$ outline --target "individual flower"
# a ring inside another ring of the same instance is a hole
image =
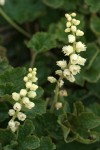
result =
[[[78,64],[84,66],[86,61],[86,59],[80,56],[78,56]]]
[[[75,75],[80,72],[81,67],[78,65],[70,65],[69,68],[70,72],[74,75]]]
[[[0,5],[4,6],[3,5],[5,4],[5,0],[0,0]]]
[[[74,35],[70,34],[69,33],[68,38],[69,43],[74,43],[76,39]]]
[[[74,49],[73,51],[73,46],[67,45],[69,46],[63,46],[62,50],[66,57],[67,56],[68,56],[73,53]]]
[[[84,32],[80,30],[77,30],[76,32],[76,36],[83,36],[84,34]]]
[[[54,83],[57,81],[56,78],[52,77],[54,76],[49,76],[48,79],[49,82]]]
[[[12,98],[16,101],[18,101],[20,98],[20,94],[15,92],[12,93]]]
[[[58,111],[61,107],[62,109],[62,105],[63,106],[61,102],[57,102],[55,105],[55,107]]]
[[[64,60],[60,61],[57,61],[57,65],[60,67],[62,68],[60,69],[65,69],[67,65],[66,61]]]
[[[76,52],[80,53],[82,51],[86,51],[86,47],[85,44],[84,44],[80,41],[78,42],[76,42]]]
[[[77,54],[74,54],[70,55],[70,60],[71,64],[78,64],[78,62],[79,56]]]

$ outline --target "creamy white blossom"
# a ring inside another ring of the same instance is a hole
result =
[[[56,70],[55,73],[56,74],[60,76],[61,76],[63,72],[61,71],[63,70]]]
[[[67,65],[67,62],[64,60],[60,61],[57,61],[57,65],[60,67],[62,68],[60,69],[65,69]]]
[[[28,97],[23,97],[22,100],[23,104],[28,104],[30,101]]]
[[[26,82],[26,88],[31,88],[32,84],[32,82],[28,82],[30,81]]]
[[[63,106],[61,102],[57,102],[55,105],[55,106],[58,111],[61,107],[62,109],[62,105]]]
[[[31,84],[33,85],[30,87],[30,90],[36,91],[38,88],[39,87],[35,84]]]
[[[26,96],[27,92],[27,90],[25,89],[21,89],[20,92],[20,96]]]
[[[71,65],[70,64],[69,69],[73,75],[75,75],[80,72],[81,67],[78,65]]]
[[[77,26],[78,25],[80,24],[80,21],[75,19],[72,19],[72,23]]]
[[[28,93],[28,97],[31,98],[35,98],[36,96],[36,92],[34,91],[29,91]]]
[[[70,60],[71,64],[78,64],[79,55],[75,54],[73,54],[70,56]]]
[[[76,42],[76,52],[80,53],[82,51],[86,51],[86,47],[85,44],[84,44],[80,41],[78,42]]]
[[[71,82],[75,82],[75,78],[71,73],[71,75],[66,78]]]
[[[18,112],[17,116],[20,121],[24,121],[26,119],[26,115],[24,113],[20,112]]]
[[[77,30],[76,32],[76,36],[83,36],[84,34],[84,32],[80,30]]]
[[[5,5],[5,0],[0,0],[0,5],[3,5],[1,6]]]
[[[72,30],[70,28],[66,28],[65,31],[66,32],[70,32]]]
[[[73,50],[74,51],[72,46],[68,45],[69,46],[63,46],[62,50],[66,57],[67,56],[69,56],[72,52],[73,54]]]
[[[74,35],[70,34],[69,33],[68,38],[69,43],[74,43],[76,39]]]
[[[50,83],[55,83],[57,81],[56,78],[52,77],[54,76],[50,76],[49,75],[48,80]]]
[[[8,113],[10,117],[11,116],[15,115],[15,110],[14,109],[10,109]]]
[[[32,109],[34,106],[35,108],[35,103],[31,102],[27,103],[25,106],[27,107],[25,108]]]
[[[77,29],[76,26],[72,25],[74,26],[71,26],[71,30],[72,32],[76,32]]]
[[[64,83],[64,81],[63,80],[59,80],[58,85],[60,87],[62,87]]]
[[[66,25],[68,28],[71,26],[71,22],[67,22]]]
[[[13,107],[15,109],[13,110],[20,111],[22,107],[20,103],[16,102]]]
[[[80,56],[78,56],[78,64],[84,66],[84,65],[86,61],[86,59]]]
[[[16,101],[18,101],[20,98],[20,94],[15,92],[12,93],[12,98]]]
[[[74,17],[76,16],[76,13],[71,13],[71,16]]]

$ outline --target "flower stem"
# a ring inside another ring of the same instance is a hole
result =
[[[17,30],[28,38],[30,38],[32,36],[28,33],[14,22],[3,10],[4,9],[0,8],[0,13],[5,19],[7,21]]]
[[[60,89],[59,85],[59,81],[63,79],[63,76],[61,76],[58,80],[56,86],[54,93],[55,92],[53,103],[52,103],[50,111],[53,112],[55,107],[56,102],[57,104],[59,93],[59,89]]]

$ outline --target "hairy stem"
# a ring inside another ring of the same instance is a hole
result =
[[[4,9],[0,8],[0,13],[5,19],[6,20],[18,31],[24,35],[28,38],[30,38],[32,36],[28,33],[14,22],[3,10]]]

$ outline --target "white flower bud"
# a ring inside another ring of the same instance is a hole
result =
[[[32,84],[31,82],[26,82],[26,88],[29,88],[27,89],[31,88]]]
[[[25,108],[32,109],[34,106],[35,108],[35,103],[31,102],[30,102],[24,106],[27,107]]]
[[[56,74],[60,76],[62,75],[62,70],[56,70],[55,73]]]
[[[21,109],[21,104],[17,102],[18,103],[15,103],[13,107],[15,109],[13,110],[20,111]]]
[[[68,28],[71,26],[71,22],[67,22],[66,25]]]
[[[86,47],[84,43],[83,45],[83,43],[79,41],[80,42],[76,42],[76,52],[78,52],[78,53],[82,51],[86,51]]]
[[[78,64],[84,66],[85,62],[86,62],[86,59],[81,57],[82,56],[78,56]]]
[[[30,78],[32,78],[32,73],[28,73],[27,77]]]
[[[24,121],[26,119],[26,115],[24,113],[20,112],[18,112],[17,116],[20,121]]]
[[[26,96],[27,92],[27,90],[25,89],[21,89],[20,92],[20,96]]]
[[[18,127],[20,124],[20,122],[16,121],[15,120],[15,125],[18,129]]]
[[[31,84],[33,85],[30,87],[30,90],[36,91],[38,88],[39,87],[35,84]]]
[[[5,4],[5,0],[0,0],[0,5],[4,6],[3,5]]]
[[[71,73],[70,73],[69,69],[65,69],[63,72],[63,74],[65,78],[69,76],[70,76]]]
[[[17,127],[10,127],[11,131],[14,132],[17,130]]]
[[[18,101],[20,98],[20,94],[15,92],[13,93],[12,94],[12,98],[16,101]]]
[[[36,96],[36,92],[34,91],[29,91],[28,93],[28,97],[31,98],[37,97]]]
[[[75,19],[72,19],[72,23],[77,26],[78,25],[80,24],[80,21]]]
[[[71,21],[72,19],[70,15],[69,14],[65,14],[65,18],[66,17],[68,21]]]
[[[29,68],[28,71],[31,72],[33,71],[32,68]]]
[[[23,97],[22,100],[23,104],[28,104],[30,102],[28,97]]]
[[[15,114],[15,110],[14,109],[10,109],[8,113],[10,117],[11,116],[14,116]]]
[[[55,105],[55,106],[58,111],[61,107],[62,109],[62,103],[61,102],[57,102]]]
[[[78,65],[71,65],[70,64],[69,69],[73,75],[75,75],[80,72],[81,67]]]
[[[70,28],[66,28],[65,31],[66,32],[70,32]]]
[[[60,67],[62,68],[60,69],[65,69],[67,65],[66,61],[64,60],[60,61],[57,61],[57,65]]]
[[[38,78],[36,77],[32,77],[31,80],[33,82],[37,82]]]
[[[37,68],[33,68],[33,71],[36,72],[37,70]]]
[[[74,17],[76,16],[76,13],[72,13],[71,16]]]
[[[79,56],[77,54],[73,54],[70,56],[70,60],[71,64],[78,64],[78,62]]]
[[[65,55],[65,56],[69,56],[72,52],[73,54],[73,47],[69,45],[68,46],[64,46],[62,49],[62,50]]]
[[[59,94],[62,96],[66,96],[64,97],[68,96],[68,94],[66,90],[64,89],[65,90],[61,90]]]
[[[61,87],[63,86],[64,82],[65,81],[61,80],[58,82],[58,86]]]
[[[56,78],[52,77],[54,76],[50,76],[47,78],[50,83],[55,83],[57,81]]]
[[[28,77],[25,76],[23,80],[26,82],[28,81]]]
[[[71,75],[66,78],[71,82],[75,82],[75,78],[71,73]]]
[[[15,127],[15,123],[14,120],[11,119],[8,123],[8,126],[11,128]]]
[[[80,30],[77,30],[76,32],[76,36],[83,36],[84,34],[84,32]]]
[[[76,32],[77,29],[76,26],[71,26],[71,30],[72,32]]]
[[[70,35],[69,33],[68,38],[69,43],[74,43],[75,41],[75,36],[71,34]]]

